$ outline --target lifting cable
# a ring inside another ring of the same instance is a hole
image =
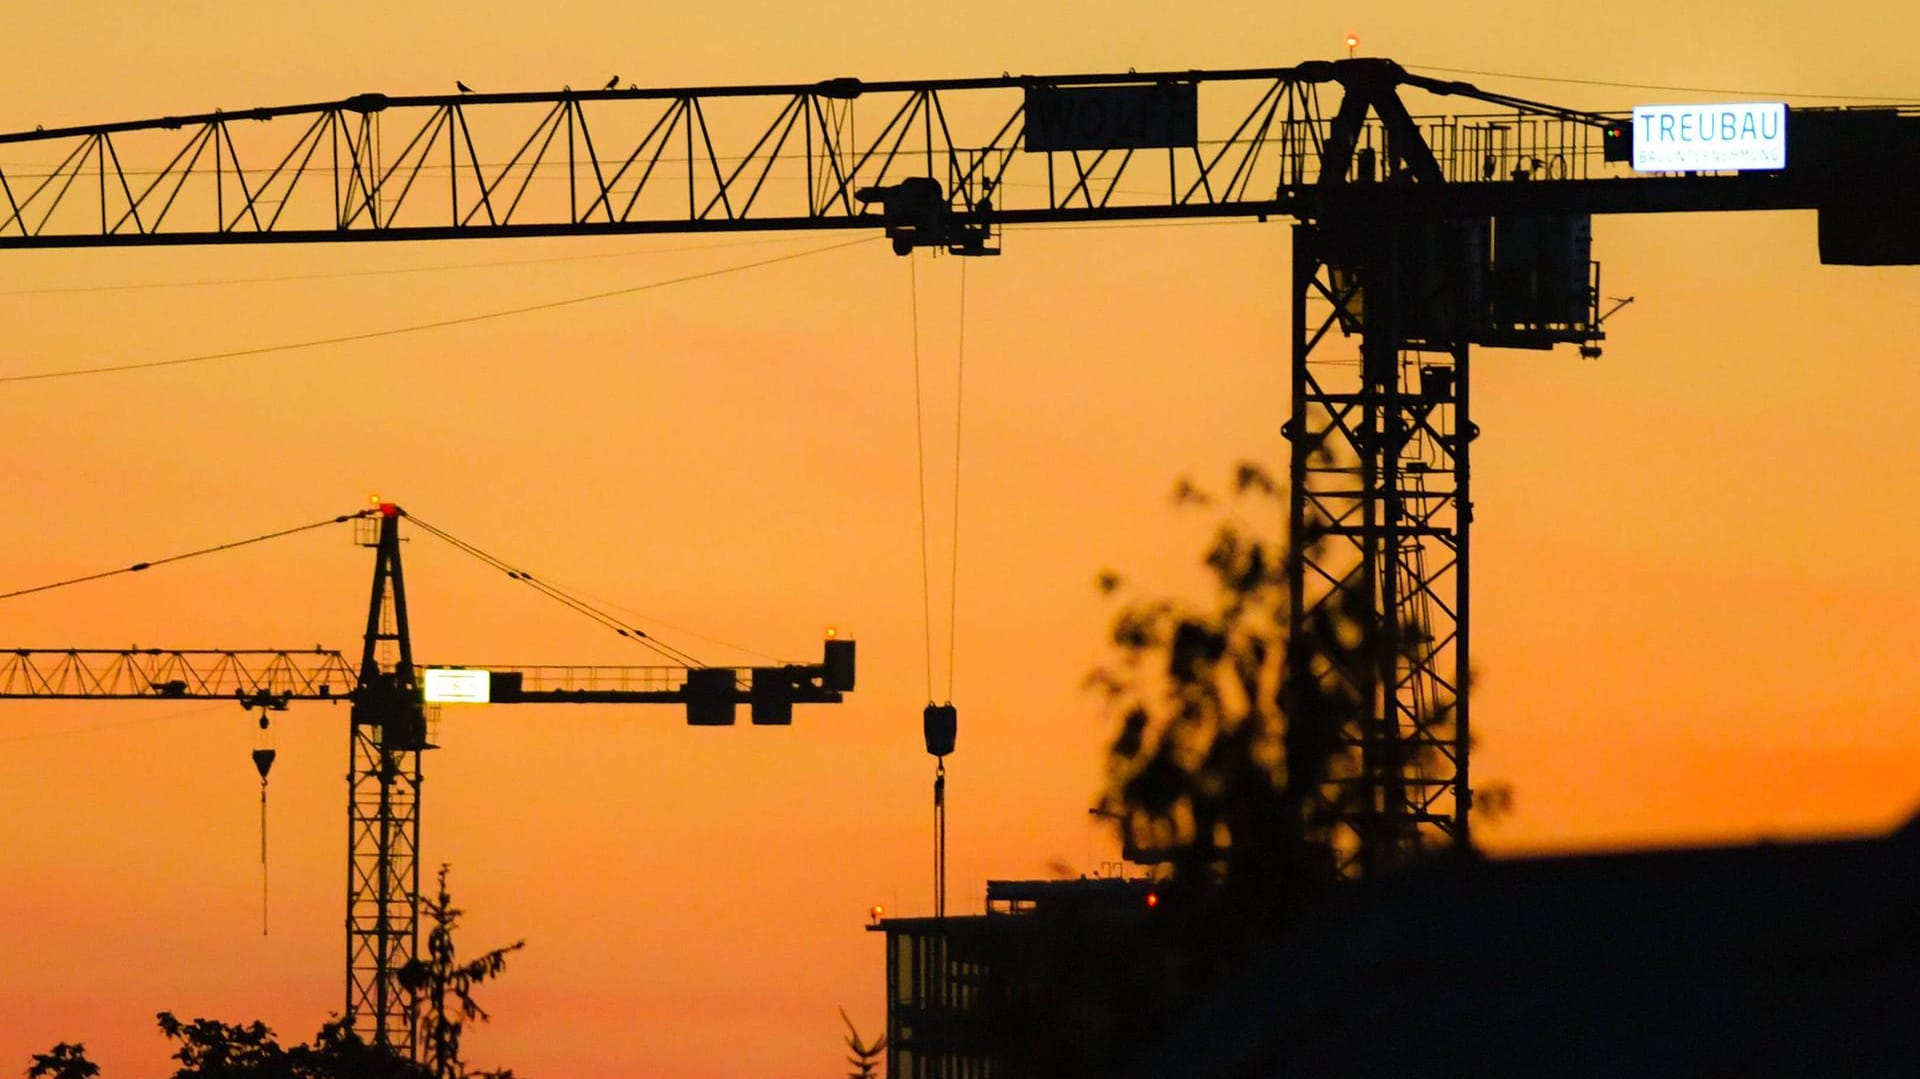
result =
[[[909,256],[917,456],[923,589],[923,614],[928,702],[923,712],[923,730],[927,751],[937,759],[933,788],[934,894],[934,916],[944,918],[947,892],[946,855],[947,841],[945,757],[953,751],[958,714],[952,702],[957,650],[957,580],[965,341],[966,262],[961,260],[955,426],[952,543],[950,550],[947,686],[945,703],[934,704],[930,553],[928,536],[926,440],[916,261]]]
[[[958,335],[956,371],[953,505],[952,510],[952,535],[950,551],[949,597],[949,642],[947,698],[950,703],[953,692],[957,646],[957,586],[962,433],[963,427],[963,404],[967,283],[966,273],[968,261],[964,256],[960,261],[959,281]]]
[[[371,511],[361,511],[356,513],[338,516],[316,522],[201,549],[136,563],[129,566],[16,590],[0,594],[0,601],[125,574],[140,572],[158,566],[263,542],[370,516]]]
[[[409,513],[406,518],[417,527],[452,546],[578,613],[653,651],[675,665],[695,668],[707,666],[685,652],[630,624],[610,613],[437,527]]]
[[[262,936],[267,936],[269,927],[268,886],[267,794],[268,776],[277,754],[272,745],[267,710],[263,708],[259,719],[260,741],[250,755],[260,778],[260,797],[259,801],[260,819],[260,843]]]
[[[926,486],[925,421],[922,388],[922,368],[917,291],[917,259],[909,254],[911,333],[916,431],[916,452],[923,591],[923,638],[925,649],[925,674],[929,704],[933,699],[933,673],[931,631],[932,622]]]
[[[917,289],[917,269],[910,258],[910,305],[913,321],[912,344],[916,431],[916,449],[923,590],[923,618],[927,693],[929,704],[935,700],[934,652],[931,637],[934,621],[931,609],[931,570],[927,481],[925,414]],[[957,589],[961,463],[963,424],[966,298],[966,259],[961,259],[959,277],[959,318],[956,372],[952,520],[949,574],[946,699],[949,704],[953,693],[956,661]]]

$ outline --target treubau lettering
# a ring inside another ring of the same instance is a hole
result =
[[[1637,106],[1633,115],[1633,167],[1639,171],[1717,171],[1785,168],[1786,158],[1786,106],[1780,102],[1724,105]]]

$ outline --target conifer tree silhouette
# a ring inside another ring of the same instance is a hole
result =
[[[412,960],[398,972],[400,984],[413,998],[425,1040],[427,1070],[436,1079],[462,1079],[468,1074],[460,1054],[460,1040],[468,1020],[484,1022],[490,1017],[472,996],[475,987],[502,974],[509,954],[526,946],[524,940],[485,953],[476,959],[462,961],[456,956],[453,934],[463,911],[453,906],[447,885],[448,866],[443,863],[438,872],[436,897],[421,902],[433,925],[428,938],[427,958]],[[504,1079],[512,1073],[475,1073]]]
[[[849,1079],[878,1079],[881,1058],[888,1040],[884,1034],[872,1043],[865,1042],[842,1006],[840,1013],[848,1032],[845,1040],[851,1054],[847,1061],[855,1070],[849,1073]]]

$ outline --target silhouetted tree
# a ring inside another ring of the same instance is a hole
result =
[[[453,936],[461,911],[452,905],[446,882],[447,866],[441,866],[436,897],[423,903],[433,923],[427,960],[413,960],[398,973],[403,988],[411,993],[426,1036],[427,1063],[406,1060],[388,1046],[365,1043],[345,1019],[335,1017],[323,1025],[311,1044],[282,1048],[272,1030],[261,1022],[239,1025],[204,1018],[182,1021],[170,1012],[158,1012],[157,1023],[164,1037],[179,1044],[172,1055],[179,1064],[171,1079],[515,1079],[511,1069],[468,1072],[458,1054],[463,1021],[488,1017],[471,996],[474,986],[502,972],[507,953],[525,946],[523,941],[463,963],[456,960]],[[100,1069],[85,1057],[83,1045],[62,1042],[47,1053],[33,1055],[27,1079],[95,1079]]]
[[[848,1032],[845,1040],[851,1052],[847,1062],[857,1070],[849,1073],[849,1079],[875,1079],[879,1074],[880,1059],[888,1041],[884,1034],[872,1043],[865,1042],[842,1007],[840,1013]]]
[[[170,1012],[162,1011],[157,1016],[158,1026],[165,1037],[180,1044],[172,1056],[182,1065],[175,1071],[175,1079],[276,1079],[293,1074],[285,1053],[269,1027],[258,1021],[245,1025],[234,1025],[200,1017],[184,1023]]]
[[[295,1046],[287,1054],[299,1079],[426,1079],[429,1073],[424,1065],[405,1059],[388,1047],[370,1044],[363,1040],[344,1018],[336,1017],[324,1024],[310,1046]]]
[[[1213,587],[1200,604],[1153,596],[1125,601],[1112,626],[1113,659],[1090,676],[1089,684],[1107,694],[1119,724],[1108,754],[1108,785],[1099,811],[1115,820],[1128,858],[1161,866],[1150,906],[1059,911],[1042,936],[1047,944],[1017,957],[1031,990],[1014,999],[994,998],[982,1021],[1000,1043],[995,1053],[1016,1073],[1066,1077],[1110,1075],[1264,941],[1271,938],[1334,877],[1335,828],[1352,785],[1338,782],[1354,762],[1342,728],[1361,725],[1369,705],[1341,678],[1293,680],[1293,670],[1360,669],[1381,636],[1371,629],[1370,613],[1344,597],[1318,605],[1297,637],[1290,626],[1287,548],[1231,515],[1208,542],[1203,560]],[[1232,483],[1236,503],[1273,522],[1283,519],[1279,487],[1257,466],[1241,466]],[[1173,494],[1179,507],[1219,507],[1216,498],[1183,480]],[[1124,592],[1121,577],[1106,572],[1098,583],[1111,596]]]
[[[100,1069],[86,1057],[83,1043],[61,1043],[56,1044],[48,1053],[33,1055],[31,1064],[26,1072],[28,1079],[91,1079],[99,1075]]]
[[[1169,900],[1205,910],[1205,929],[1216,935],[1276,928],[1290,904],[1334,878],[1337,820],[1354,816],[1365,787],[1348,781],[1358,770],[1357,752],[1342,732],[1363,729],[1373,706],[1349,680],[1329,673],[1378,668],[1383,641],[1363,590],[1343,589],[1312,607],[1296,637],[1289,624],[1288,549],[1230,515],[1218,528],[1203,558],[1215,593],[1204,607],[1165,598],[1132,601],[1116,617],[1112,633],[1118,661],[1094,673],[1091,682],[1109,694],[1121,719],[1110,750],[1106,804],[1130,856],[1163,858],[1171,870]],[[1232,496],[1274,522],[1284,519],[1282,489],[1263,470],[1251,464],[1238,467]],[[1175,490],[1175,503],[1190,507],[1216,506],[1216,499],[1183,480]],[[1293,538],[1311,555],[1322,541],[1322,523],[1309,520],[1307,535]],[[1432,721],[1437,728],[1450,722],[1451,702],[1442,700]],[[1122,582],[1106,573],[1100,583],[1111,594]]]
[[[259,1022],[238,1026],[200,1017],[185,1023],[169,1012],[161,1012],[157,1020],[164,1036],[181,1044],[173,1056],[181,1065],[172,1079],[425,1079],[428,1073],[424,1066],[402,1058],[388,1047],[369,1045],[341,1018],[332,1019],[321,1028],[311,1045],[280,1046],[271,1029]]]
[[[503,972],[508,954],[525,946],[524,940],[488,952],[473,960],[458,960],[452,934],[463,911],[453,906],[446,884],[448,867],[443,864],[439,871],[436,897],[422,902],[434,926],[429,935],[427,958],[410,960],[399,972],[400,985],[413,996],[425,1038],[427,1070],[436,1079],[458,1079],[468,1075],[460,1055],[460,1042],[466,1021],[486,1021],[490,1016],[473,998],[473,988]],[[510,1072],[475,1074],[505,1079]]]

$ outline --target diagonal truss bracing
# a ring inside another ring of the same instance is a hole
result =
[[[1371,68],[1314,63],[1289,68],[875,82],[845,79],[787,85],[401,96],[362,94],[336,101],[0,134],[0,246],[52,246],[878,227],[882,212],[859,194],[912,176],[935,179],[950,209],[1005,223],[1119,218],[1287,213],[1295,196],[1320,182],[1332,121],[1320,109],[1322,87]],[[1597,118],[1401,74],[1402,79],[1515,110],[1494,116],[1438,118],[1421,123],[1450,180],[1507,177],[1509,165],[1544,159],[1565,179],[1598,169]],[[1131,149],[1036,148],[1028,110],[1036,93],[1093,87],[1191,88],[1203,107],[1191,144]],[[1385,138],[1376,125],[1361,133],[1369,144]]]
[[[1351,654],[1327,649],[1294,674],[1356,698],[1362,710],[1338,735],[1342,746],[1330,784],[1309,812],[1337,855],[1342,876],[1375,876],[1427,848],[1467,842],[1471,800],[1467,762],[1469,446],[1475,430],[1468,416],[1468,348],[1465,340],[1410,342],[1396,328],[1389,258],[1360,261],[1335,255],[1314,227],[1294,229],[1293,410],[1286,430],[1291,446],[1291,531],[1309,541],[1296,546],[1290,567],[1294,640],[1302,640],[1319,612],[1365,612],[1363,646]],[[1349,334],[1362,337],[1357,359],[1334,359],[1332,343]]]
[[[105,649],[14,649],[0,653],[0,698],[76,699],[235,699],[251,707],[265,701],[350,699],[358,680],[347,659],[337,651]]]

